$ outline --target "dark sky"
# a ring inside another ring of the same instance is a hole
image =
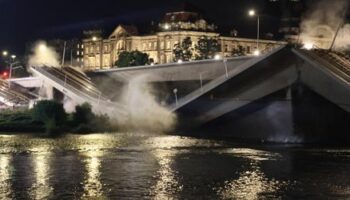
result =
[[[0,0],[0,49],[7,49],[18,54],[23,53],[26,42],[39,39],[60,38],[79,37],[84,29],[98,28],[102,26],[108,29],[120,23],[135,24],[149,23],[152,21],[159,21],[166,11],[172,10],[178,7],[186,1],[192,4],[201,10],[206,18],[220,27],[233,27],[237,29],[241,36],[253,36],[256,22],[248,17],[246,12],[248,8],[254,7],[259,9],[267,15],[265,22],[262,21],[262,32],[273,32],[278,24],[278,20],[268,8],[266,4],[267,0],[147,0],[59,0]]]

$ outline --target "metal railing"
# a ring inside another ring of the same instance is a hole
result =
[[[121,111],[125,110],[125,107],[118,103],[106,101],[102,99],[91,96],[90,95],[83,92],[70,85],[70,84],[56,77],[44,69],[40,67],[35,68],[33,67],[32,66],[32,70],[37,72],[38,73],[39,73],[60,85],[62,87],[66,89],[70,90],[77,95],[84,99],[86,102],[91,103],[98,105],[116,108],[120,109]]]

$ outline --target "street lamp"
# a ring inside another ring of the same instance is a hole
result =
[[[165,30],[169,30],[170,29],[170,25],[169,24],[165,24],[164,27]]]
[[[6,57],[7,55],[8,57],[8,51],[4,51],[3,50],[2,55]]]
[[[218,54],[217,53],[214,57],[215,60],[220,60],[221,58],[222,57]]]
[[[173,92],[175,97],[176,104],[176,108],[178,105],[178,100],[177,95],[178,89],[176,88],[174,90],[173,88]]]
[[[95,35],[93,38],[92,36],[92,41],[97,41],[97,37]]]
[[[257,39],[256,46],[256,50],[259,51],[259,46],[260,30],[260,16],[257,14],[255,10],[252,9],[248,11],[248,15],[252,17],[256,16],[257,18]],[[260,55],[260,52],[259,53]]]

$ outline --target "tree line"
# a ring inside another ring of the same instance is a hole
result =
[[[212,37],[202,36],[194,46],[193,42],[190,37],[187,37],[180,42],[175,44],[172,51],[173,55],[173,62],[178,62],[179,60],[184,61],[196,60],[213,59],[215,55],[221,52],[221,45],[217,37]],[[118,67],[123,67],[138,66],[154,64],[154,60],[147,54],[137,50],[133,51],[124,51],[119,54],[118,59],[114,64]],[[241,45],[236,48],[232,49],[231,54],[233,56],[241,56],[245,55],[245,50]]]

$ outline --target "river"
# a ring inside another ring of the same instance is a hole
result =
[[[350,199],[350,149],[343,148],[309,147],[298,145],[278,145],[244,144],[233,141],[189,138],[177,136],[155,135],[136,133],[118,133],[114,134],[70,135],[59,138],[52,139],[23,135],[0,135],[0,199],[153,199],[283,199],[287,198],[298,199]]]

